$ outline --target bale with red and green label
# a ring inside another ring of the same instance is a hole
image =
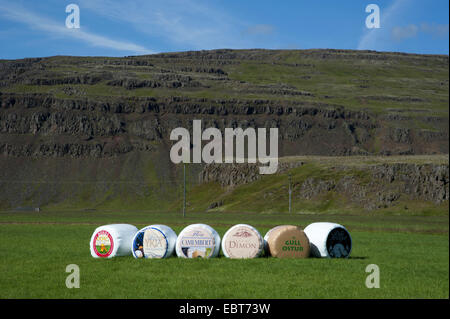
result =
[[[128,224],[109,224],[111,225],[106,225],[96,228],[91,237],[90,244],[90,249],[92,257],[97,258],[110,258],[118,256],[126,256],[131,255],[131,244],[134,236],[138,230],[135,226]]]

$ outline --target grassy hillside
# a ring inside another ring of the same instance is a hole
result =
[[[373,157],[299,157],[283,158],[280,163],[303,163],[298,167],[284,170],[276,175],[266,175],[253,182],[246,183],[233,187],[225,186],[212,182],[195,187],[188,195],[191,210],[225,211],[247,211],[267,213],[288,212],[289,206],[289,175],[291,179],[292,197],[292,213],[303,214],[325,213],[330,214],[353,214],[357,215],[372,213],[382,214],[431,215],[448,215],[448,195],[444,195],[442,201],[421,198],[418,194],[406,194],[404,187],[410,182],[397,177],[376,179],[373,172],[381,168],[382,174],[387,173],[392,167],[419,167],[424,170],[427,165],[441,165],[444,170],[444,176],[448,176],[448,156]],[[441,185],[448,193],[448,183],[443,181]],[[430,173],[423,173],[431,179],[437,178]],[[211,203],[220,203],[217,207],[210,208]],[[413,172],[407,170],[398,174],[400,175]],[[201,195],[201,199],[196,198]]]
[[[399,196],[395,190],[396,184],[389,185],[390,194],[378,195],[388,183],[382,182],[378,188],[367,185],[374,181],[370,169],[353,166],[361,160],[358,156],[378,156],[374,161],[382,166],[387,160],[379,156],[448,156],[449,81],[448,56],[348,50],[214,50],[170,53],[130,57],[73,57],[63,56],[0,61],[0,209],[30,206],[51,209],[136,209],[170,211],[181,207],[181,167],[171,164],[169,156],[171,130],[176,127],[192,129],[192,119],[201,119],[204,127],[216,127],[222,131],[227,127],[279,127],[279,155],[289,161],[307,161],[306,165],[233,188],[213,183],[198,185],[199,172],[204,168],[191,164],[188,169],[188,210],[249,211],[286,211],[287,177],[291,173],[294,185],[293,210],[299,212],[362,212],[373,211],[408,214],[442,214],[448,206],[448,201],[430,200],[408,188],[408,196]],[[350,193],[344,194],[337,185],[346,176],[352,177],[351,185],[363,185],[376,206],[352,200]],[[315,187],[333,187],[325,192],[319,191],[306,198],[303,189],[305,182]],[[338,169],[325,157],[337,157]],[[417,157],[410,157],[405,163],[422,163]],[[442,188],[448,194],[448,172]],[[394,196],[393,202],[377,203],[390,200],[377,198]],[[420,186],[429,183],[420,176]]]
[[[199,178],[202,167],[199,163],[187,165],[187,213],[208,212],[224,213],[239,212],[271,214],[288,213],[288,201],[289,175],[291,176],[292,198],[292,214],[308,215],[320,213],[334,215],[448,215],[448,156],[430,156],[350,157],[317,157],[311,156],[282,158],[280,164],[280,172],[273,175],[258,176],[257,180],[232,186],[220,184],[220,179],[203,182]],[[5,195],[21,191],[21,199],[9,206],[39,206],[45,212],[75,211],[99,214],[103,211],[129,211],[170,213],[181,212],[183,203],[183,177],[182,166],[165,167],[167,162],[140,153],[133,153],[124,158],[106,159],[93,163],[77,160],[46,160],[45,165],[40,161],[35,164],[42,168],[39,174],[29,175],[37,169],[31,166],[20,174]],[[443,175],[436,175],[435,168],[443,168]],[[302,165],[289,168],[282,168],[292,163]],[[390,177],[392,169],[402,169]],[[65,174],[65,179],[59,179],[60,174]],[[238,164],[235,168],[240,175]],[[26,180],[27,176],[35,181]],[[385,177],[377,177],[380,173]],[[8,203],[3,207],[8,208]]]
[[[86,57],[52,57],[39,60],[39,64],[45,66],[38,71],[28,70],[21,75],[29,74],[37,79],[62,79],[70,77],[98,76],[98,80],[88,84],[52,84],[48,85],[16,83],[28,81],[6,81],[3,92],[18,92],[49,93],[62,98],[116,96],[152,96],[156,97],[176,95],[191,97],[252,99],[259,98],[286,99],[321,103],[355,109],[387,113],[406,112],[412,115],[418,112],[448,117],[448,95],[449,81],[448,56],[441,56],[337,50],[217,50],[195,52],[171,53],[126,58]],[[112,86],[110,82],[111,78],[122,78],[144,80],[160,80],[165,72],[193,78],[188,82],[197,81],[199,85],[182,85],[173,89],[168,88],[163,85],[150,88],[142,87],[129,88]],[[13,61],[1,61],[4,68]],[[295,92],[305,92],[296,96]]]

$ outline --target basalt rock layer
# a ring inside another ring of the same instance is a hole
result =
[[[161,176],[166,176],[165,184],[177,187],[179,169],[170,163],[169,151],[173,141],[169,140],[171,129],[183,127],[191,131],[194,118],[202,120],[202,128],[215,127],[223,132],[225,128],[279,128],[279,156],[316,155],[326,156],[448,154],[448,56],[337,50],[212,50],[117,58],[95,57],[55,57],[0,61],[0,166],[2,173],[0,202],[2,207],[11,207],[34,201],[36,205],[45,205],[65,199],[60,188],[47,187],[35,198],[32,192],[21,195],[17,185],[18,171],[27,171],[29,181],[43,180],[44,162],[70,159],[71,166],[78,167],[80,163],[90,163],[87,167],[97,167],[91,176],[94,181],[102,178],[111,167],[99,163],[116,160],[124,165],[116,168],[126,174],[131,170],[144,170],[144,167],[129,167],[127,159],[146,158],[166,162],[160,175],[150,174],[146,178],[157,182]],[[116,194],[118,189],[110,183],[104,189]],[[242,180],[255,180],[259,177],[250,172]],[[192,180],[196,182],[200,167],[195,169]],[[70,172],[72,179],[84,172]],[[61,170],[61,181],[66,178]],[[164,190],[161,199],[168,194]]]

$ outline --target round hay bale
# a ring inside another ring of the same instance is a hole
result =
[[[352,240],[350,235],[346,228],[339,224],[327,222],[317,222],[309,225],[304,229],[310,241],[311,249],[311,254],[316,257],[323,257],[340,258],[347,257],[350,255],[352,247]]]
[[[219,253],[221,240],[219,234],[211,227],[205,224],[193,224],[184,228],[180,233],[177,239],[176,246],[176,253],[178,257],[187,258],[209,258],[216,257]]]
[[[304,258],[309,257],[310,251],[310,246],[308,238],[304,232],[300,227],[291,225],[281,225],[273,228],[267,232],[264,238],[268,252],[271,256],[281,258]]]
[[[263,238],[258,231],[253,227],[249,225],[245,224],[238,224],[231,227],[225,234],[222,239],[222,251],[224,255],[229,258],[254,258],[260,256],[263,250],[264,244]]]
[[[135,226],[127,224],[109,224],[111,225],[106,225],[96,228],[91,237],[90,244],[90,251],[93,258],[110,258],[118,256],[126,256],[131,255],[131,244],[134,236],[138,230]]]
[[[175,232],[168,226],[164,225],[151,225],[143,228],[136,233],[133,239],[131,248],[133,256],[136,258],[154,258],[158,259],[170,257],[173,253],[175,248],[177,236]]]
[[[265,255],[270,256],[269,246],[267,240],[272,232],[278,228],[284,226],[289,226],[287,225],[279,225],[281,226],[276,226],[269,230],[265,235],[263,239],[264,243],[264,249]]]

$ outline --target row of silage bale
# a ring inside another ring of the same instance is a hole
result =
[[[168,225],[151,225],[138,230],[135,226],[126,224],[115,224],[98,227],[92,235],[90,245],[92,256],[96,258],[111,258],[117,256],[132,255],[136,258],[166,258],[171,256],[176,252],[177,257],[188,258],[209,258],[218,257],[220,248],[226,258],[255,258],[263,255],[281,258],[305,258],[310,256],[339,258],[349,256],[352,248],[351,236],[344,226],[334,223],[321,222],[309,224],[303,231],[299,226],[289,225],[280,225],[269,230],[263,238],[256,228],[246,224],[238,224],[228,229],[221,240],[219,234],[211,227],[205,224],[192,224],[183,229],[178,236]]]

